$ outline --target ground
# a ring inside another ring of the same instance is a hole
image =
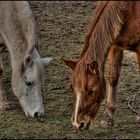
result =
[[[85,130],[78,133],[75,133],[70,120],[72,114],[73,106],[72,96],[71,92],[69,88],[69,79],[70,69],[64,65],[61,59],[63,57],[71,59],[75,59],[79,57],[81,50],[83,46],[85,36],[92,16],[94,16],[94,10],[97,2],[91,1],[54,1],[32,1],[30,3],[37,23],[40,49],[41,51],[41,56],[47,56],[55,58],[52,64],[48,68],[45,73],[45,83],[43,87],[44,92],[43,95],[43,100],[45,108],[45,122],[42,123],[35,119],[27,118],[23,112],[17,100],[12,92],[11,85],[11,71],[10,58],[9,54],[6,50],[1,57],[3,57],[5,70],[3,78],[7,97],[10,103],[10,109],[5,111],[0,111],[0,139],[17,138],[40,138],[61,138],[88,139],[92,138],[99,139],[103,138],[104,139],[136,139],[140,138],[140,125],[136,121],[136,115],[127,107],[128,100],[132,98],[132,96],[136,94],[135,106],[134,106],[136,110],[140,110],[140,84],[139,80],[140,80],[138,65],[136,59],[135,54],[131,52],[125,52],[122,68],[120,80],[118,88],[117,99],[117,108],[115,114],[115,126],[109,129],[102,128],[101,122],[103,114],[105,107],[106,100],[104,100],[96,118],[94,122],[94,127],[89,130]],[[108,76],[107,72],[108,66],[108,62],[106,65],[106,79]]]

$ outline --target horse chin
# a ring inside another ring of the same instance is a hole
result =
[[[93,118],[90,122],[89,129],[93,129],[94,125],[94,121]]]
[[[96,114],[95,116],[96,112],[93,116],[87,116],[86,121],[86,122],[83,127],[82,129],[86,130],[91,129],[93,129],[94,125],[94,121]]]
[[[86,124],[85,129],[93,129],[93,125],[94,119],[90,119],[90,121]]]
[[[32,112],[32,114],[29,110],[29,112],[26,110],[24,110],[25,114],[27,117],[31,117],[34,118],[35,113]]]

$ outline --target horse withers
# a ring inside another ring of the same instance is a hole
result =
[[[44,68],[49,64],[52,59],[53,58],[41,58],[38,50],[37,41],[36,23],[28,2],[24,1],[1,1],[0,4],[0,38],[0,44],[5,44],[10,52],[12,68],[12,88],[14,93],[18,99],[26,115],[29,116],[34,117],[35,115],[39,117],[43,115],[44,114],[44,110],[41,92],[41,83],[43,82],[44,72]],[[2,80],[2,76],[4,68],[3,67],[2,60],[0,57],[0,109],[4,109],[9,106],[5,93],[3,86]]]
[[[103,1],[99,2],[95,10],[95,13],[85,40],[84,47],[81,54],[80,58],[76,61],[68,60],[63,59],[66,65],[72,69],[72,75],[70,78],[70,86],[73,92],[74,104],[74,111],[72,117],[72,125],[78,129],[83,128],[89,128],[93,121],[98,111],[102,101],[104,99],[106,91],[106,84],[104,76],[104,68],[106,57],[109,56],[110,65],[109,66],[109,83],[107,99],[107,107],[104,114],[103,120],[102,122],[103,126],[108,127],[113,126],[114,122],[113,115],[115,111],[116,97],[116,92],[121,65],[123,58],[123,51],[124,49],[132,51],[136,53],[138,59],[138,63],[140,67],[140,12],[139,8],[140,6],[140,2],[136,1]]]

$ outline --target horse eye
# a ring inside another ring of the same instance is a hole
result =
[[[95,91],[91,90],[88,92],[88,95],[92,95],[94,92]]]

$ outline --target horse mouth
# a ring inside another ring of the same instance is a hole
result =
[[[90,125],[90,123],[81,123],[78,129],[79,130],[88,130]]]
[[[36,117],[38,121],[43,122],[45,121],[45,117],[43,113],[36,112],[34,115],[35,119]]]
[[[44,113],[36,112],[32,114],[28,113],[30,112],[25,112],[26,116],[29,117],[36,118],[38,121],[43,122],[45,121],[45,118]]]
[[[74,128],[76,129],[76,133],[77,132],[84,130],[87,130],[91,128],[92,128],[93,124],[92,121],[88,121],[90,122],[81,122],[79,126],[77,127],[74,126]]]
[[[81,121],[81,122],[77,124],[78,123],[75,124],[73,120],[73,116],[71,119],[73,128],[77,131],[76,132],[83,130],[87,130],[93,127],[93,121],[94,119],[90,117],[92,116],[87,116],[87,119],[85,121]]]

